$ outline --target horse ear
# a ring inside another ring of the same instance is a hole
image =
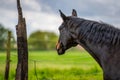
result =
[[[67,18],[66,15],[60,10],[59,9],[60,15],[64,22]]]
[[[72,16],[76,16],[77,18],[77,13],[75,9],[73,9],[72,14]]]

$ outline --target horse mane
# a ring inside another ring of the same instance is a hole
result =
[[[113,26],[109,24],[102,22],[100,22],[89,20],[84,19],[80,18],[72,18],[73,23],[75,23],[72,25],[76,25],[78,28],[76,29],[79,29],[79,33],[78,38],[80,39],[84,39],[94,44],[96,43],[99,44],[104,45],[102,44],[112,45],[116,45],[120,44],[120,30],[117,28],[116,28]]]

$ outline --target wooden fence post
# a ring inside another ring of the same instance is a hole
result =
[[[9,80],[9,74],[10,62],[10,50],[11,46],[10,48],[11,44],[10,41],[11,43],[11,33],[12,32],[8,31],[8,35],[7,44],[7,48],[6,61],[6,66],[5,71],[4,80]]]
[[[26,25],[25,18],[23,18],[22,11],[22,9],[20,5],[20,0],[17,0],[17,4],[18,14],[18,24],[16,26],[17,42],[18,54],[18,60],[16,72],[16,76],[15,80],[28,80],[28,53],[27,40]]]

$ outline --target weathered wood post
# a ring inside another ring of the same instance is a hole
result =
[[[17,0],[17,4],[18,14],[18,24],[16,26],[17,42],[18,54],[18,62],[16,72],[16,76],[15,80],[28,80],[28,53],[27,40],[26,25],[25,18],[23,18],[22,9],[20,5],[20,0]]]
[[[10,54],[11,42],[10,44],[11,40],[11,33],[12,32],[8,31],[8,35],[7,44],[7,49],[6,60],[6,64],[5,71],[4,80],[9,80],[9,74],[10,62]]]

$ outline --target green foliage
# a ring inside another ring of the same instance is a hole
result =
[[[4,26],[0,24],[0,49],[3,49],[5,41],[6,36],[6,32],[7,30],[3,27]]]
[[[37,32],[32,33],[29,38],[28,40],[29,48],[30,49],[55,49],[55,45],[57,40],[57,35],[55,33],[51,32],[35,31]]]
[[[5,50],[5,48],[7,41],[8,35],[8,31],[9,31],[13,32],[11,30],[7,29],[1,24],[0,25],[0,50]],[[12,40],[11,45],[14,45],[15,43],[15,38],[14,40],[13,34],[11,34],[11,38]],[[13,46],[12,47],[13,49]]]

